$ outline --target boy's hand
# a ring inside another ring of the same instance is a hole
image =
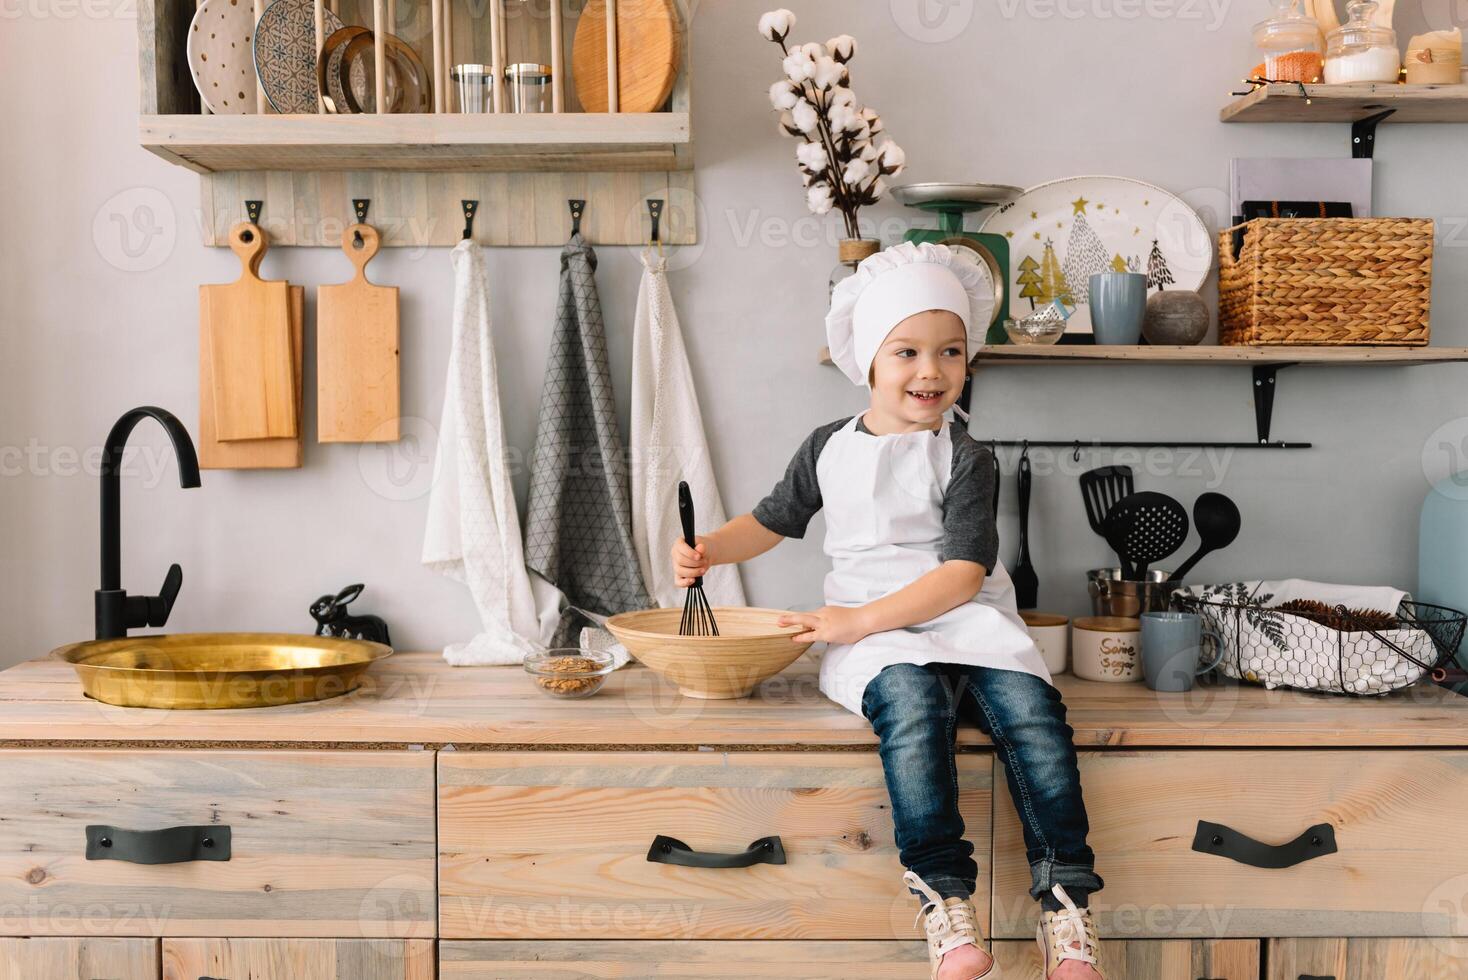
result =
[[[827,606],[809,613],[787,612],[779,617],[778,626],[799,625],[807,627],[807,631],[793,636],[793,642],[822,642],[840,644],[855,643],[871,632],[867,625],[866,617],[861,607]]]
[[[690,548],[682,537],[676,538],[671,553],[677,587],[690,588],[694,581],[707,573],[712,564],[707,555],[707,545],[705,536],[695,536],[696,548]]]

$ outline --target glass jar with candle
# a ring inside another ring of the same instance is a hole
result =
[[[1322,75],[1322,58],[1325,46],[1318,21],[1304,12],[1302,0],[1275,0],[1275,9],[1272,16],[1256,25],[1253,30],[1254,44],[1263,56],[1262,71],[1264,77],[1272,81],[1287,81],[1307,83],[1318,82]]]
[[[1325,81],[1329,84],[1342,84],[1356,82],[1396,82],[1400,73],[1401,63],[1395,30],[1374,23],[1379,4],[1374,0],[1353,0],[1347,5],[1348,21],[1329,35],[1324,68]]]

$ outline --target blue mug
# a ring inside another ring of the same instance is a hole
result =
[[[1095,343],[1110,345],[1135,345],[1139,343],[1146,311],[1147,289],[1147,277],[1141,273],[1119,272],[1105,272],[1091,275],[1088,282],[1090,315]]]
[[[1215,630],[1203,626],[1199,614],[1186,612],[1159,611],[1141,613],[1140,642],[1144,681],[1153,690],[1171,692],[1189,691],[1194,685],[1195,678],[1215,669],[1222,660],[1224,647],[1220,636]],[[1213,658],[1200,668],[1202,657],[1202,640],[1205,635],[1212,639]]]

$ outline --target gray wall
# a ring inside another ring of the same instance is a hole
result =
[[[4,350],[0,363],[1,665],[89,635],[97,567],[97,446],[120,411],[140,403],[163,405],[196,425],[196,285],[235,277],[233,255],[197,244],[197,177],[136,147],[136,54],[132,0],[30,0],[1,8],[0,58],[12,83],[0,89],[0,228]],[[1253,62],[1248,30],[1268,9],[1266,1],[950,0],[904,26],[893,17],[907,2],[806,3],[797,6],[799,41],[849,31],[863,46],[853,66],[856,92],[880,111],[912,162],[907,178],[1027,183],[1082,173],[1131,175],[1176,191],[1215,222],[1223,214],[1229,156],[1346,154],[1346,126],[1221,126],[1216,117],[1229,89]],[[156,428],[139,432],[140,455],[124,487],[124,586],[155,591],[170,560],[183,563],[186,582],[171,630],[308,630],[311,599],[356,579],[369,584],[361,605],[388,618],[400,648],[434,648],[476,629],[467,593],[418,566],[429,469],[446,365],[452,280],[445,250],[386,250],[372,268],[377,280],[402,286],[404,408],[415,438],[395,448],[308,445],[305,469],[293,472],[206,472],[202,489],[181,493]],[[754,33],[762,3],[704,0],[693,19],[694,107],[702,244],[682,251],[673,281],[728,510],[747,511],[772,484],[812,427],[864,407],[861,392],[815,360],[838,222],[804,213],[789,140],[777,135],[764,92],[779,70],[775,50]],[[1246,524],[1237,545],[1199,568],[1210,579],[1291,576],[1414,587],[1417,515],[1429,468],[1446,466],[1433,431],[1465,414],[1464,365],[1385,370],[1297,368],[1282,374],[1275,436],[1316,442],[1313,452],[1243,452],[1224,459],[1138,458],[1140,484],[1191,498],[1216,486],[1238,499]],[[979,375],[973,429],[981,436],[1236,439],[1253,435],[1248,372],[1242,368],[994,368]],[[1465,304],[1468,127],[1404,126],[1383,129],[1375,182],[1378,213],[1439,218],[1433,343],[1468,345]],[[493,253],[496,329],[509,442],[526,455],[532,444],[558,262],[554,249],[503,249]],[[1037,458],[1033,527],[1043,606],[1071,614],[1084,610],[1084,570],[1106,560],[1106,546],[1086,529],[1074,474],[1107,458]],[[777,607],[818,601],[824,569],[819,518],[809,535],[750,563],[744,573],[751,603]],[[599,276],[614,372],[627,379],[638,263],[632,249],[606,247]],[[343,278],[344,262],[329,250],[279,249],[266,258],[265,273],[310,286]],[[1446,2],[1401,11],[1402,35],[1451,23]],[[886,201],[867,215],[891,242],[914,214]],[[1005,560],[1012,560],[1015,519],[1011,454],[1001,517]],[[125,249],[118,223],[145,222],[139,204],[152,208],[152,239],[131,228]]]

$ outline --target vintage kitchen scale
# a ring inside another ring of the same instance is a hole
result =
[[[1013,200],[1023,193],[1023,188],[1007,185],[980,183],[925,182],[895,186],[892,194],[904,205],[938,215],[939,228],[913,228],[904,235],[904,241],[943,244],[966,254],[981,266],[987,268],[994,285],[995,305],[986,336],[986,343],[997,344],[1008,342],[1002,325],[1009,314],[1008,280],[1009,270],[1009,244],[1003,235],[964,231],[964,215],[993,208]]]

